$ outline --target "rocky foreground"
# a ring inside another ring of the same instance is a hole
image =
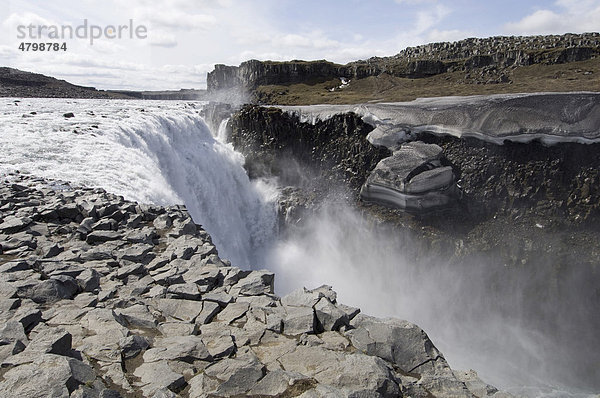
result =
[[[395,319],[379,319],[360,314],[360,310],[337,303],[335,292],[328,285],[311,290],[301,289],[279,299],[273,292],[274,275],[268,271],[242,270],[221,259],[208,233],[193,221],[183,206],[160,207],[133,203],[99,189],[73,189],[70,185],[17,174],[2,177],[0,188],[0,362],[0,397],[43,397],[219,397],[242,396],[265,397],[469,397],[508,396],[479,380],[474,372],[454,372],[423,330],[408,322]]]

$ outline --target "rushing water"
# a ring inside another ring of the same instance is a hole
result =
[[[276,188],[268,181],[250,181],[243,168],[243,157],[227,144],[224,126],[212,134],[198,113],[203,104],[198,102],[27,99],[16,100],[2,97],[0,101],[0,173],[18,170],[43,177],[66,180],[78,185],[101,187],[132,200],[163,205],[185,203],[195,220],[210,232],[222,256],[245,268],[267,266],[277,273],[277,292],[283,293],[301,286],[313,287],[325,283],[333,285],[342,302],[360,307],[366,312],[378,316],[399,316],[420,324],[442,350],[453,367],[477,369],[490,383],[532,396],[587,396],[575,392],[579,386],[575,380],[569,386],[570,392],[552,382],[552,377],[568,365],[560,364],[560,350],[550,352],[544,335],[535,333],[522,326],[517,319],[496,313],[486,296],[485,286],[489,281],[482,269],[448,268],[442,259],[426,258],[415,264],[404,255],[410,241],[375,230],[351,209],[334,206],[305,223],[304,227],[282,239],[276,236]],[[502,297],[509,305],[512,297]],[[74,117],[64,117],[70,111]]]
[[[201,103],[136,101],[33,99],[15,100],[3,98],[0,104],[0,154],[0,173],[17,169],[43,177],[66,180],[80,185],[101,187],[135,201],[164,205],[185,203],[194,219],[209,231],[222,254],[234,263],[244,267],[254,266],[262,256],[261,252],[273,238],[276,219],[273,201],[273,191],[263,182],[250,182],[243,168],[243,157],[228,145],[216,139],[198,114]],[[62,115],[70,112],[75,116],[68,118]]]

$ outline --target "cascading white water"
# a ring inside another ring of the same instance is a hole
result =
[[[451,364],[483,371],[486,381],[503,385],[532,384],[533,373],[528,368],[537,357],[535,351],[542,336],[530,336],[517,324],[502,324],[503,319],[493,313],[486,315],[485,275],[446,268],[437,258],[433,266],[420,268],[427,262],[411,263],[404,254],[410,242],[378,234],[351,210],[343,209],[319,214],[302,228],[283,240],[275,241],[276,212],[274,203],[277,192],[268,181],[250,181],[243,169],[243,157],[227,144],[224,122],[214,137],[198,114],[201,103],[175,102],[24,99],[17,101],[3,97],[0,101],[0,173],[16,170],[88,186],[98,186],[136,201],[164,205],[185,203],[195,220],[210,232],[222,256],[242,267],[266,265],[277,273],[278,294],[302,286],[312,287],[325,283],[332,284],[343,302],[361,307],[365,313],[382,316],[400,316],[421,324],[446,354]],[[575,396],[551,388],[545,396]],[[74,112],[74,118],[63,117],[66,112]],[[532,396],[540,395],[542,390],[536,389]]]
[[[215,139],[198,113],[202,103],[124,101],[23,99],[17,101],[5,98],[0,105],[1,112],[0,119],[0,173],[19,169],[42,177],[61,179],[86,186],[97,186],[139,202],[165,205],[185,203],[194,219],[210,232],[223,257],[242,267],[252,267],[259,263],[263,255],[263,251],[274,237],[276,218],[273,190],[264,182],[250,182],[243,168],[243,156],[233,150],[232,146]],[[62,116],[70,111],[75,114],[70,118]]]

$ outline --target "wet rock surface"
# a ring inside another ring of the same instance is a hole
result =
[[[0,396],[112,397],[228,397],[232,396],[279,397],[370,397],[427,396],[454,397],[493,396],[497,391],[479,380],[472,372],[454,373],[422,329],[405,321],[376,319],[359,314],[359,310],[339,304],[330,286],[299,290],[281,299],[273,294],[273,274],[267,271],[241,270],[220,259],[208,233],[193,222],[183,206],[164,207],[140,205],[98,189],[78,189],[26,175],[3,175],[0,185],[0,243],[4,249],[0,257],[0,325]]]
[[[597,335],[592,331],[600,327],[600,317],[598,313],[600,273],[597,266],[600,262],[599,189],[600,151],[597,144],[563,142],[547,145],[535,139],[527,142],[505,142],[501,145],[476,138],[445,135],[424,131],[412,135],[397,126],[382,132],[371,144],[368,140],[376,130],[369,126],[361,134],[348,132],[347,148],[352,148],[352,138],[359,149],[366,141],[372,147],[385,147],[367,163],[371,168],[397,150],[406,138],[440,148],[444,167],[451,167],[462,196],[452,207],[426,212],[408,212],[386,203],[375,203],[359,200],[359,185],[368,180],[369,172],[361,169],[352,185],[343,176],[332,174],[331,168],[313,176],[310,185],[289,181],[280,198],[282,225],[292,230],[329,203],[345,203],[358,209],[364,221],[385,236],[398,236],[405,256],[417,264],[434,256],[465,275],[492,273],[486,285],[486,297],[496,298],[499,307],[503,307],[506,297],[514,298],[516,303],[499,309],[508,313],[517,305],[528,327],[538,331],[560,330],[562,325],[591,325],[580,332],[576,342],[563,333],[552,334],[550,340],[555,347],[570,347],[566,351],[581,353],[563,357],[583,380],[599,380],[593,360],[582,362],[592,346],[597,346]],[[307,130],[329,128],[333,137],[345,126],[336,106],[324,105],[313,107],[317,114],[279,112],[272,108],[248,107],[232,117],[233,134],[239,141],[235,143],[237,148],[258,148],[253,163],[268,164],[280,154],[272,142],[280,142],[279,147],[296,148],[286,153],[291,160],[298,154],[303,170],[319,169],[321,163],[311,157],[313,152],[326,147],[333,152],[335,139],[325,133],[311,145],[300,146]],[[336,160],[339,164],[359,165],[355,161],[361,158],[350,151]],[[335,115],[338,125],[325,123]],[[264,168],[279,177],[277,168]],[[598,132],[589,124],[586,132]],[[340,196],[340,186],[348,188]],[[573,121],[584,114],[572,115]],[[545,304],[540,308],[540,296]],[[514,294],[515,288],[522,293]]]
[[[279,199],[281,220],[288,224],[294,224],[302,220],[306,210],[314,211],[327,195],[343,196],[334,200],[347,200],[347,196],[354,196],[347,188],[358,191],[366,179],[369,173],[381,159],[387,157],[392,153],[386,148],[377,148],[370,144],[365,138],[373,128],[364,122],[355,114],[341,114],[324,121],[317,121],[313,124],[301,121],[299,117],[291,115],[276,108],[266,108],[255,106],[245,106],[232,116],[229,126],[231,130],[231,141],[237,150],[245,156],[245,168],[251,178],[277,176],[283,188]]]

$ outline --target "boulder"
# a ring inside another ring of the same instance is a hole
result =
[[[79,289],[79,286],[74,278],[66,275],[60,275],[41,282],[32,289],[30,297],[35,303],[51,303],[63,299],[71,299]]]
[[[86,242],[90,244],[98,244],[110,241],[120,240],[122,238],[122,234],[116,231],[104,230],[100,230],[98,231],[94,231],[88,234],[86,238]]]
[[[253,271],[248,275],[241,279],[232,287],[232,291],[237,292],[241,295],[245,295],[252,296],[262,294],[270,294],[274,293],[274,275],[272,272],[264,271]]]
[[[299,346],[293,351],[285,354],[278,360],[285,370],[299,373],[314,378],[317,382],[334,387],[354,396],[362,396],[360,394],[376,394],[367,396],[390,397],[397,397],[401,395],[399,383],[394,376],[391,370],[382,359],[362,354],[347,354],[318,347]]]
[[[312,307],[299,307],[285,306],[285,314],[283,320],[283,333],[287,335],[300,335],[306,333],[316,333],[318,329],[317,321]]]
[[[185,283],[183,284],[173,284],[167,288],[167,294],[169,298],[177,298],[191,300],[199,300],[201,296],[197,285],[193,283]]]
[[[405,210],[421,212],[450,205],[458,199],[458,193],[455,183],[455,177],[452,167],[444,165],[442,157],[442,148],[434,144],[427,144],[417,141],[402,144],[391,156],[380,161],[367,179],[360,192],[362,200],[385,204]]]
[[[200,326],[200,334],[211,356],[216,359],[221,358],[228,357],[234,353],[236,349],[236,345],[233,340],[231,333],[228,328],[223,327],[223,324],[214,323],[210,323]]]
[[[249,309],[249,303],[239,302],[234,302],[236,303],[231,303],[226,306],[223,310],[218,313],[216,320],[229,324],[240,318],[244,316]]]
[[[166,317],[169,317],[186,322],[193,323],[197,316],[202,312],[203,304],[201,301],[178,299],[158,299],[153,301],[153,305]]]
[[[349,322],[348,315],[343,310],[339,309],[325,297],[322,297],[314,307],[315,313],[317,320],[319,330],[330,331],[337,331],[343,326],[348,326]]]
[[[61,328],[53,328],[38,334],[29,344],[24,352],[25,353],[33,353],[37,355],[48,354],[53,354],[65,356],[71,355],[72,345],[72,335],[63,329]]]
[[[275,370],[267,373],[246,395],[252,396],[271,397],[278,397],[301,393],[310,389],[315,386],[317,382],[312,378],[296,372],[290,372],[282,370]]]
[[[165,361],[159,361],[157,362],[145,362],[133,371],[133,375],[139,378],[142,385],[142,389],[145,396],[150,396],[158,390],[164,388],[175,391],[185,386],[185,380],[184,376],[173,371]]]
[[[149,349],[144,353],[143,358],[145,363],[156,362],[170,360],[176,360],[188,362],[192,362],[196,360],[202,360],[204,361],[212,359],[211,355],[200,336],[187,335],[189,336],[177,336],[160,338],[155,340],[153,347]]]
[[[37,398],[54,397],[68,397],[71,391],[75,389],[77,383],[73,378],[73,373],[68,359],[61,356],[50,354],[45,354],[40,356],[31,363],[18,366],[8,370],[3,376],[3,380],[0,384],[0,391],[4,396]]]
[[[433,370],[433,364],[438,360],[445,363],[443,356],[435,347],[424,331],[412,323],[395,319],[382,320],[364,315],[358,315],[351,323],[353,329],[347,331],[346,335],[357,349],[369,355],[377,356],[395,364],[405,373],[419,373],[429,370]]]
[[[215,392],[210,395],[218,397],[228,397],[246,395],[247,392],[252,389],[263,376],[264,374],[264,365],[255,362],[248,366],[240,369],[233,373],[229,379],[219,385]]]
[[[115,311],[120,317],[125,320],[130,328],[136,328],[153,329],[157,327],[157,322],[153,315],[150,312],[147,306],[142,304],[136,304],[129,307],[123,309],[119,309]]]
[[[124,359],[130,359],[135,357],[140,354],[143,350],[147,349],[150,345],[148,341],[145,337],[137,335],[133,335],[126,337],[122,338],[119,342],[119,346],[121,350],[122,355]]]
[[[33,222],[32,218],[26,217],[19,217],[11,215],[5,217],[0,224],[0,231],[5,234],[12,234],[22,230]]]

